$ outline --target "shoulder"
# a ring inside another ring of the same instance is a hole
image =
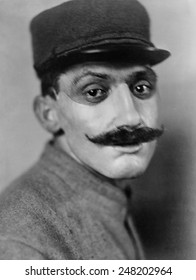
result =
[[[66,201],[69,201],[71,196],[69,188],[56,174],[50,172],[38,164],[37,164],[31,169],[16,180],[9,186],[5,190],[0,196],[0,251],[5,252],[10,260],[10,251],[13,255],[20,256],[19,258],[24,259],[23,255],[31,259],[30,251],[34,257],[31,258],[41,258],[39,252],[46,252],[47,244],[52,243],[55,238],[55,235],[62,226],[63,222],[60,218],[59,212],[61,212],[62,205],[66,205]],[[66,220],[66,211],[63,212],[64,220]]]
[[[2,212],[4,212],[12,216],[16,214],[23,213],[27,214],[31,209],[35,211],[40,211],[46,204],[53,205],[54,200],[61,197],[61,193],[63,189],[67,187],[65,183],[61,182],[61,179],[57,176],[38,164],[36,164],[29,170],[10,184],[0,195],[0,215],[1,221],[6,216],[2,216]]]

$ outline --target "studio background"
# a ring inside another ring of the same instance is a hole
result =
[[[154,68],[159,77],[159,89],[162,101],[162,108],[161,115],[166,128],[165,134],[159,142],[157,151],[147,172],[140,178],[132,182],[133,187],[132,210],[148,259],[196,259],[196,190],[195,186],[196,180],[196,127],[195,123],[196,109],[196,88],[195,84],[196,74],[196,2],[192,0],[140,0],[147,8],[151,17],[152,29],[152,40],[156,46],[168,49],[172,52],[172,57]],[[32,65],[32,57],[29,24],[31,18],[41,11],[63,2],[63,0],[0,0],[0,192],[4,189],[9,183],[32,165],[38,158],[46,141],[50,136],[41,128],[33,114],[32,106],[33,98],[40,93],[39,82],[36,78]]]

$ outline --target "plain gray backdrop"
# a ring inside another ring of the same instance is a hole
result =
[[[141,0],[148,10],[151,16],[152,30],[152,41],[159,47],[169,49],[172,53],[172,57],[154,68],[159,77],[159,89],[162,101],[162,108],[161,115],[166,128],[165,134],[159,142],[157,151],[147,172],[140,178],[133,181],[133,214],[146,251],[147,258],[154,259],[196,259],[196,133],[196,95],[196,0]],[[39,82],[36,77],[32,65],[32,57],[29,24],[31,18],[42,10],[56,5],[63,2],[63,0],[0,0],[0,190],[6,187],[9,183],[32,165],[39,156],[45,142],[50,136],[39,125],[33,114],[32,106],[33,98],[40,93]]]

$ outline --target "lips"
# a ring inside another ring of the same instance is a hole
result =
[[[113,146],[113,148],[117,151],[128,154],[135,154],[137,153],[142,149],[143,145],[142,143],[137,145],[121,146]]]

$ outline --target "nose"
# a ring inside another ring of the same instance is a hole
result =
[[[113,103],[115,110],[115,124],[116,126],[127,125],[132,127],[136,127],[140,125],[141,123],[141,118],[138,107],[127,84],[126,83],[122,83],[116,87],[115,88],[112,95],[113,97]]]

